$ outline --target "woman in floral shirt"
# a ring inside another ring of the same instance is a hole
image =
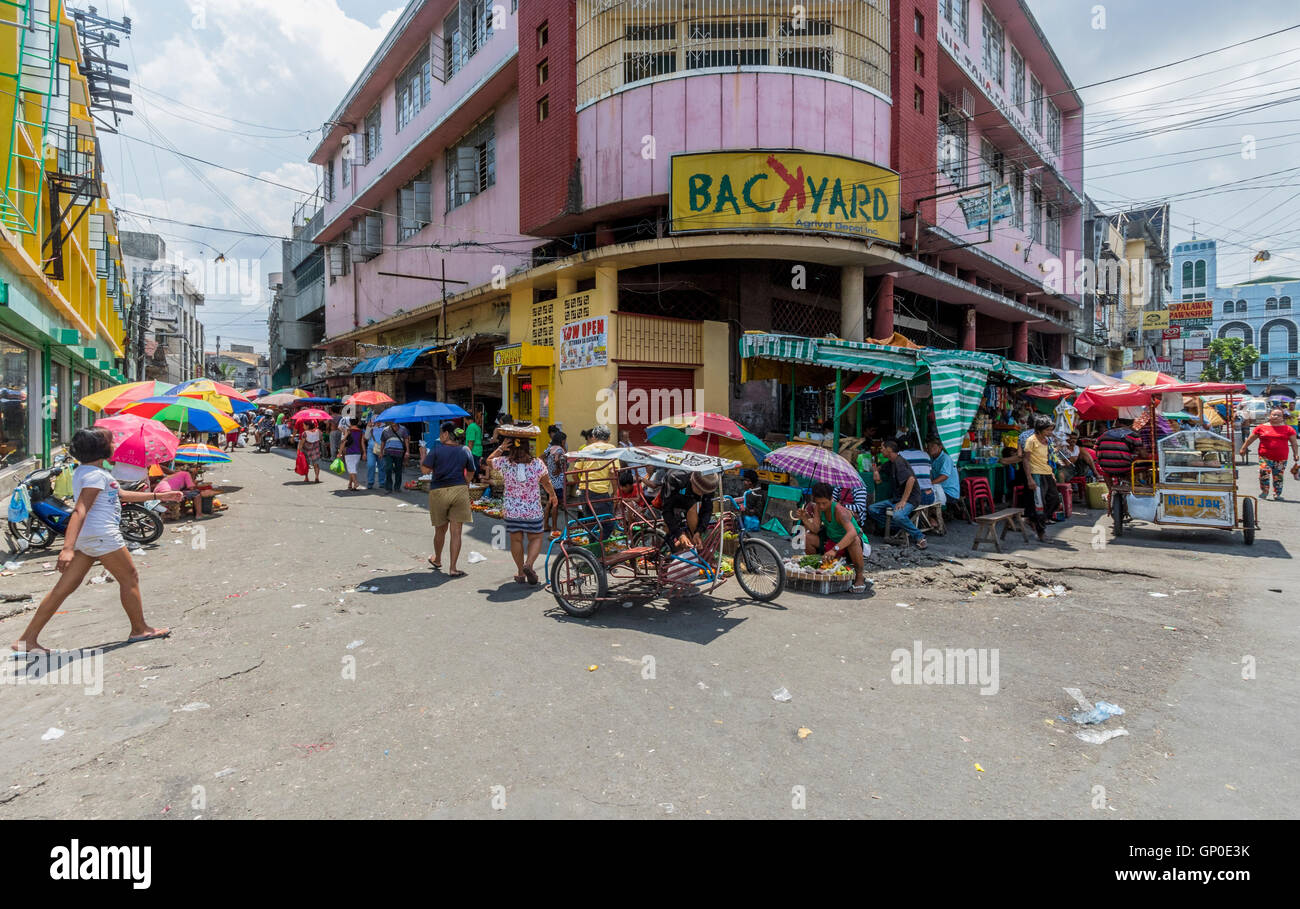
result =
[[[503,516],[511,539],[511,551],[518,571],[513,580],[520,583],[538,584],[538,578],[533,566],[540,553],[544,530],[544,518],[540,492],[545,492],[549,508],[556,509],[557,499],[546,465],[531,453],[527,440],[520,438],[504,438],[499,448],[489,457],[489,464],[502,474],[504,482]]]

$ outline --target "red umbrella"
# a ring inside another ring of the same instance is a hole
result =
[[[333,420],[333,416],[323,410],[315,408],[306,408],[294,414],[290,419],[295,422],[310,421],[325,422],[329,422]]]
[[[180,439],[162,423],[132,414],[120,414],[113,417],[102,418],[95,423],[95,427],[108,429],[112,435],[113,453],[111,459],[116,463],[128,464],[140,467],[146,467],[171,460],[175,456]]]
[[[356,393],[344,399],[344,404],[363,405],[367,406],[376,405],[393,404],[395,400],[380,391],[369,390]]]

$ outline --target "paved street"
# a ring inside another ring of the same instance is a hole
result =
[[[1296,731],[1296,597],[1300,576],[1290,555],[1300,512],[1296,501],[1262,504],[1262,531],[1253,548],[1224,533],[1168,533],[1145,527],[1094,550],[1090,512],[1050,529],[1049,544],[1016,544],[1008,554],[972,554],[966,524],[933,542],[925,565],[876,571],[875,595],[826,597],[790,592],[769,606],[748,602],[736,584],[672,609],[661,601],[605,610],[589,621],[565,617],[547,592],[514,585],[509,554],[491,549],[491,520],[478,515],[469,549],[488,557],[452,581],[424,566],[432,535],[420,496],[347,493],[337,476],[307,487],[297,482],[286,455],[242,452],[216,474],[230,510],[200,523],[200,541],[170,525],[159,543],[138,554],[149,621],[174,629],[171,640],[105,648],[103,694],[68,685],[0,685],[0,818],[483,817],[982,817],[1249,818],[1293,816],[1300,802]],[[894,684],[891,653],[919,646],[997,649],[997,693],[984,695],[978,685]],[[83,586],[42,637],[50,647],[76,649],[121,640],[126,628],[113,583]],[[1075,739],[1068,686],[1127,711],[1102,725],[1130,733],[1098,746]],[[0,588],[8,596],[49,589],[53,552],[26,558]],[[1069,590],[1048,598],[989,593],[1009,568]],[[32,603],[0,603],[5,641],[16,639]],[[1243,658],[1253,658],[1256,678],[1242,679]]]

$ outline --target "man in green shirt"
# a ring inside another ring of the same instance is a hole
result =
[[[473,456],[476,467],[474,478],[476,481],[481,470],[481,463],[483,455],[482,441],[483,437],[483,431],[475,416],[471,415],[468,419],[464,432],[464,444],[468,446]]]

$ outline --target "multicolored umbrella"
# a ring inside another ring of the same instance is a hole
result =
[[[1146,386],[1176,384],[1181,380],[1159,371],[1134,369],[1121,372],[1121,377],[1124,381],[1134,385]]]
[[[258,398],[257,402],[257,406],[287,407],[295,403],[299,397],[291,394],[278,392]]]
[[[651,444],[667,448],[726,458],[738,461],[745,467],[757,468],[771,449],[755,436],[729,418],[710,413],[689,413],[661,421],[646,428],[646,435]]]
[[[238,424],[211,404],[201,399],[177,396],[161,396],[148,398],[128,405],[123,412],[174,425],[181,431],[214,432],[228,433],[238,430]]]
[[[146,398],[167,394],[172,385],[154,381],[141,381],[112,386],[81,398],[79,403],[92,411],[110,414],[118,413],[129,404]]]
[[[852,465],[841,456],[817,445],[788,445],[770,452],[764,462],[772,467],[815,482],[824,482],[831,485],[851,488],[866,485]]]
[[[335,418],[326,411],[315,408],[306,408],[292,415],[291,420],[295,422],[311,421],[322,422],[330,422]]]
[[[214,446],[203,444],[186,444],[177,448],[174,459],[179,462],[202,464],[229,463],[233,460],[229,455]]]
[[[177,451],[180,439],[163,424],[133,414],[122,414],[115,416],[102,418],[94,423],[95,427],[108,429],[112,435],[113,453],[111,459],[114,463],[128,464],[143,468],[171,460]]]
[[[169,395],[191,397],[206,401],[225,413],[232,414],[254,410],[255,406],[238,391],[231,386],[205,378],[198,378],[176,385],[164,394]]]
[[[359,392],[353,395],[344,398],[343,402],[347,404],[368,406],[381,405],[390,405],[394,403],[394,399],[382,392],[371,390]]]
[[[301,389],[289,387],[274,390],[271,394],[285,394],[300,398],[305,397],[310,397],[309,393]]]
[[[250,400],[269,394],[269,390],[258,388],[246,389],[241,393],[246,399]]]

